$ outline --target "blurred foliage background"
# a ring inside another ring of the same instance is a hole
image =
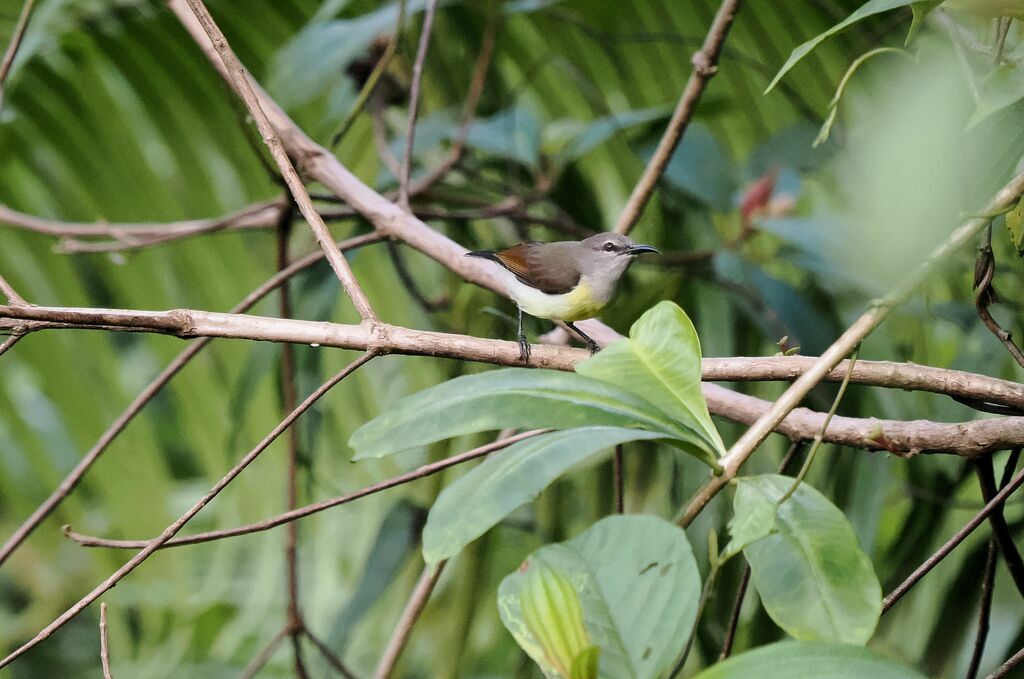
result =
[[[856,0],[776,1],[744,4],[696,117],[633,236],[668,253],[662,261],[635,265],[604,321],[622,331],[656,300],[675,299],[694,319],[706,356],[770,355],[784,348],[815,356],[913,259],[1006,180],[1024,151],[1021,105],[1003,105],[958,137],[975,112],[973,57],[957,61],[948,34],[927,29],[912,49],[919,61],[888,54],[869,61],[852,79],[828,142],[812,148],[838,82],[852,61],[875,46],[904,44],[910,10],[880,14],[837,34],[796,66],[770,95],[761,94],[793,47],[831,27],[860,5]],[[452,142],[486,27],[496,22],[496,50],[462,163],[413,206],[460,214],[430,223],[473,250],[610,228],[659,138],[717,5],[713,0],[443,2],[426,63],[415,153],[417,174],[436,166]],[[156,0],[41,0],[10,80],[0,126],[0,203],[27,213],[61,220],[155,222],[220,215],[281,194],[249,141],[238,105],[170,12]],[[62,523],[89,534],[138,538],[156,535],[276,423],[280,415],[276,345],[218,341],[189,365],[119,438],[79,487],[0,570],[0,643],[12,650],[122,563],[127,553],[80,548],[61,536]],[[108,595],[115,676],[234,676],[281,626],[286,612],[282,531],[161,552]],[[0,531],[6,538],[50,492],[132,398],[184,345],[162,336],[57,331],[31,335],[0,360]],[[275,271],[274,231],[230,231],[133,252],[64,254],[53,238],[0,225],[0,270],[31,303],[63,306],[226,310]],[[447,478],[443,475],[308,518],[300,524],[300,587],[307,622],[362,676],[373,669],[422,565],[417,542],[424,513]],[[497,582],[538,545],[572,536],[611,510],[610,462],[570,474],[451,563],[411,639],[398,674],[407,677],[538,677],[497,619]],[[359,91],[345,69],[394,26],[398,4],[351,0],[211,0],[209,6],[242,60],[306,131],[326,143]],[[809,480],[845,510],[888,591],[971,516],[981,502],[972,469],[960,459],[923,456],[908,460],[829,446]],[[386,357],[355,374],[301,420],[303,502],[340,494],[484,441],[470,438],[383,460],[349,463],[348,435],[396,398],[481,366],[426,358]],[[956,368],[1018,380],[1022,372],[974,315],[971,286],[974,252],[963,252],[865,343],[860,356]],[[962,676],[970,656],[987,534],[982,529],[946,560],[884,619],[871,647],[935,676]],[[397,325],[511,339],[514,325],[511,303],[465,283],[420,254],[403,250],[406,266],[426,297],[449,302],[428,310],[403,286],[383,245],[350,254],[354,270],[383,319]],[[627,509],[670,517],[705,477],[700,465],[653,443],[627,446]],[[199,515],[189,530],[234,526],[275,514],[284,508],[285,446],[277,444]],[[0,677],[99,676],[97,611],[91,609]],[[839,411],[850,416],[961,421],[980,415],[944,397],[853,387]],[[327,266],[316,266],[293,281],[296,317],[344,322],[355,320]],[[1000,570],[984,672],[1024,645],[1024,605]],[[382,115],[393,149],[402,148],[407,84],[424,2],[412,2],[390,72],[397,94]],[[336,149],[341,162],[383,192],[397,186],[375,149],[369,116],[363,114]],[[1000,225],[994,237],[1001,322],[1020,336],[1024,277],[1016,251]],[[716,659],[741,569],[734,562],[724,574],[697,637],[697,664]],[[304,395],[351,359],[348,352],[297,346],[299,392]],[[745,185],[778,172],[772,210],[745,229],[739,208]],[[783,637],[749,595],[737,649]],[[719,499],[689,530],[694,546],[724,524],[726,501]],[[751,472],[773,471],[788,442],[775,436],[749,464]],[[523,199],[520,219],[465,216],[512,197]],[[7,43],[21,3],[0,5],[0,42]],[[260,676],[290,675],[290,650],[284,645]],[[289,248],[296,257],[316,248],[307,229],[294,228]],[[738,390],[771,399],[783,384],[736,384]],[[368,231],[368,224],[354,218],[334,225],[336,236]],[[827,410],[836,387],[821,386],[807,405]],[[1007,519],[1019,537],[1024,511],[1011,503]],[[273,296],[253,313],[276,315]],[[741,429],[719,420],[728,443]],[[904,231],[925,222],[938,236]],[[329,671],[319,658],[309,661],[316,677]],[[985,37],[987,22],[964,24]],[[533,336],[550,326],[533,320]]]

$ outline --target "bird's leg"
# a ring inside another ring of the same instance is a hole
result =
[[[601,347],[590,337],[583,332],[575,325],[571,322],[565,321],[566,326],[574,332],[581,338],[584,340],[592,354],[600,351]]]
[[[522,309],[517,307],[518,309],[518,342],[520,350],[520,360],[524,363],[528,363],[531,351],[530,345],[523,331],[523,314]]]

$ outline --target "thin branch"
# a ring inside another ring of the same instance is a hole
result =
[[[240,679],[252,679],[266,664],[272,656],[274,652],[288,634],[288,629],[285,625],[264,646],[261,650],[246,667],[242,674],[240,675]]]
[[[398,243],[389,240],[386,245],[390,259],[401,282],[407,292],[419,306],[429,313],[436,312],[449,307],[451,301],[447,294],[442,294],[436,299],[431,299],[423,293],[408,267]]]
[[[384,50],[345,117],[330,138],[330,147],[336,147],[351,127],[373,93],[379,80],[394,56],[405,20],[407,1],[399,0],[399,8],[395,28]]]
[[[341,675],[347,679],[357,679],[356,675],[350,670],[334,652],[307,627],[303,630],[306,636],[320,652],[326,661]]]
[[[1003,503],[1024,481],[1024,470],[1022,470],[1003,488],[963,527],[938,550],[915,570],[908,578],[883,599],[882,606],[883,615],[887,611],[933,568],[964,540],[996,510],[1001,507]]]
[[[105,602],[100,604],[100,620],[99,624],[100,632],[100,654],[102,670],[104,679],[112,679],[110,664],[107,616],[107,605]]]
[[[404,209],[409,210],[409,180],[415,132],[415,127],[418,115],[423,67],[430,41],[433,21],[437,6],[439,0],[428,0],[426,4],[423,23],[418,48],[413,67],[405,145],[401,167],[398,204]]]
[[[19,341],[24,337],[24,335],[16,334],[9,337],[0,344],[0,356],[2,356]],[[2,559],[0,559],[0,563],[2,563]]]
[[[1011,332],[1003,328],[993,317],[987,307],[999,300],[992,283],[995,272],[995,260],[991,245],[991,238],[992,226],[989,224],[982,239],[982,243],[979,247],[975,270],[975,291],[974,301],[976,310],[983,323],[996,338],[1002,343],[1018,365],[1024,368],[1024,355],[1018,345],[1013,341]]]
[[[1015,544],[1001,507],[990,515],[989,520],[993,534],[1008,570],[1019,592],[1024,596],[1024,560]],[[978,477],[983,499],[989,502],[996,494],[997,490],[993,466],[991,458],[983,458],[975,461],[975,469]]]
[[[179,531],[249,465],[303,413],[334,386],[376,355],[372,350],[359,357],[313,392],[293,411],[272,430],[256,447],[251,450],[202,497],[155,539],[84,597],[41,630],[31,639],[9,654],[0,663],[0,668],[5,666],[53,634],[104,593],[113,587],[153,554]]]
[[[0,292],[2,292],[7,299],[9,304],[14,305],[26,305],[27,303],[7,281],[1,274],[0,276]]]
[[[84,475],[115,439],[135,417],[185,365],[209,344],[212,339],[208,337],[197,340],[175,357],[167,367],[156,376],[103,433],[98,441],[68,474],[51,494],[18,528],[0,548],[0,566],[77,485]],[[297,261],[271,278],[239,302],[230,312],[240,314],[248,310],[291,277],[322,260],[325,255],[321,249]],[[338,242],[339,249],[346,251],[380,240],[381,236],[377,234],[369,234]],[[0,346],[0,355],[9,348],[23,335],[14,335]]]
[[[312,203],[303,183],[291,162],[276,131],[261,105],[247,73],[230,47],[224,35],[207,10],[202,0],[185,0],[211,41],[225,67],[232,85],[236,92],[245,102],[264,140],[276,162],[302,214],[313,231],[317,241],[326,254],[327,259],[363,321],[374,322],[378,319],[343,255],[337,248],[325,224]]]
[[[164,544],[164,548],[195,544],[265,531],[328,509],[350,503],[362,498],[432,475],[449,468],[492,453],[505,448],[517,442],[544,433],[550,430],[532,430],[504,438],[442,460],[425,465],[414,470],[377,483],[348,494],[305,506],[256,523],[227,529],[217,530],[169,540]],[[111,540],[78,534],[65,525],[64,530],[65,536],[83,546],[125,549],[135,549],[149,545],[150,540]]]
[[[1024,648],[1022,648],[995,671],[986,677],[986,679],[1003,679],[1008,676],[1013,669],[1024,661]]]
[[[0,113],[2,113],[5,94],[6,81],[9,74],[18,50],[24,38],[36,0],[25,0],[10,41],[0,62]]]
[[[388,679],[393,671],[404,648],[411,634],[412,628],[425,607],[447,561],[442,561],[433,568],[426,566],[410,597],[374,674],[374,679]]]
[[[292,632],[289,636],[293,651],[295,675],[298,679],[308,679],[308,673],[305,667],[304,657],[301,645],[302,634],[301,629]]]
[[[995,539],[990,537],[982,579],[982,585],[978,619],[978,630],[976,635],[970,663],[966,675],[966,679],[976,679],[978,673],[990,627],[991,610],[994,591],[995,571],[998,550]]]
[[[717,12],[701,49],[694,54],[692,60],[694,69],[687,83],[667,128],[643,174],[633,191],[613,230],[617,233],[627,234],[638,221],[662,174],[667,166],[695,111],[705,87],[717,71],[717,64],[724,42],[740,4],[740,0],[724,0]]]
[[[912,270],[888,293],[857,319],[816,361],[812,367],[799,378],[775,401],[774,405],[741,436],[721,460],[724,472],[711,478],[689,503],[680,522],[682,526],[687,526],[707,504],[735,475],[760,444],[800,402],[808,392],[872,331],[888,317],[892,310],[905,301],[916,288],[947,258],[976,236],[995,216],[1004,212],[1018,201],[1024,192],[1024,173],[1020,173],[1004,186],[983,209],[980,216],[969,219],[962,224],[932,252],[928,259]]]

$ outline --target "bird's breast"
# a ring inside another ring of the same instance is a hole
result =
[[[508,293],[524,312],[539,318],[573,321],[592,318],[598,315],[606,305],[608,300],[595,295],[592,287],[584,278],[569,292],[555,295],[546,293],[524,284],[512,276],[508,283]]]

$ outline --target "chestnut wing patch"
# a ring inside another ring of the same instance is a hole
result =
[[[580,274],[570,258],[565,255],[562,247],[569,243],[553,243],[527,242],[499,251],[479,251],[466,253],[471,256],[486,258],[498,263],[511,272],[524,284],[549,294],[562,294],[570,292],[579,283]],[[548,249],[542,264],[540,251],[541,247]]]

